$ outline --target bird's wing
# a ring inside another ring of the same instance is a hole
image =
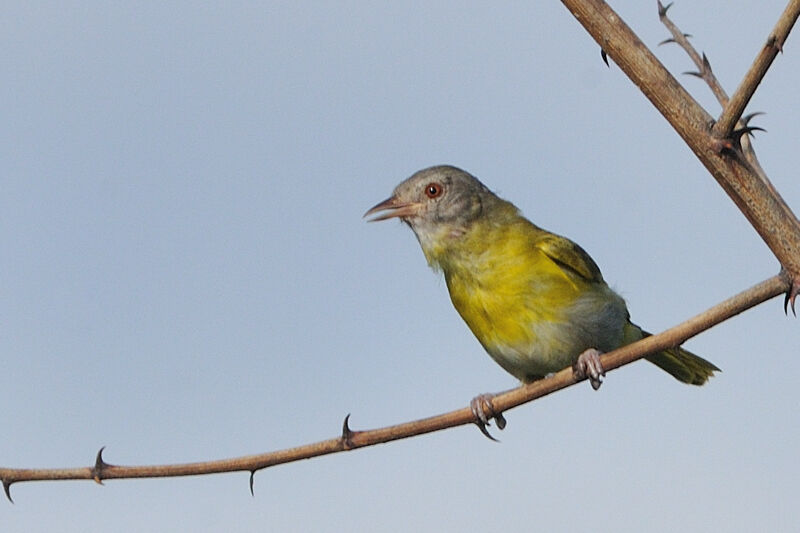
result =
[[[594,282],[603,282],[603,278],[599,268],[589,254],[578,245],[566,238],[553,234],[547,234],[538,239],[536,245],[543,253],[562,268],[570,271],[587,281]]]

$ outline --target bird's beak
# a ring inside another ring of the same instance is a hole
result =
[[[362,216],[367,217],[382,211],[388,211],[380,215],[369,220],[371,222],[380,221],[396,217],[403,218],[413,216],[419,213],[422,204],[411,202],[401,202],[395,195],[375,205]]]

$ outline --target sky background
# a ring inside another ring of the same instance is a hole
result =
[[[674,132],[616,66],[604,66],[597,46],[560,3],[408,2],[380,5],[363,2],[153,2],[14,2],[0,10],[1,125],[0,130],[0,465],[12,467],[88,467],[101,445],[110,464],[153,464],[206,460],[264,452],[335,437],[347,412],[354,430],[384,426],[464,407],[475,394],[510,389],[516,382],[488,357],[452,308],[443,281],[428,269],[411,231],[396,222],[366,224],[361,215],[417,169],[446,162],[470,171],[541,226],[570,237],[589,251],[643,328],[659,332],[778,272],[778,263],[744,218]],[[509,425],[493,444],[472,426],[269,469],[256,474],[254,499],[245,473],[158,480],[26,483],[13,486],[14,505],[0,502],[2,531],[510,531],[797,531],[798,489],[800,326],[777,298],[686,343],[725,371],[703,388],[686,387],[644,362],[610,373],[599,393],[581,385],[508,412]],[[786,3],[721,1],[678,2],[669,14],[708,56],[722,84],[732,93]],[[800,210],[798,175],[800,50],[796,33],[788,41],[747,111],[763,111],[755,147],[766,171],[791,206]],[[652,47],[667,37],[653,2],[617,2],[621,17]],[[694,68],[677,46],[655,50],[675,75]],[[714,117],[720,109],[700,79],[679,78]]]

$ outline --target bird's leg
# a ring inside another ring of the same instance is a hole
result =
[[[486,437],[494,441],[498,441],[487,431],[486,426],[491,425],[490,420],[494,417],[498,429],[502,430],[506,426],[507,422],[502,413],[495,410],[492,401],[495,395],[487,393],[476,396],[471,400],[470,405],[471,410],[476,419],[475,423]]]
[[[602,377],[605,376],[605,371],[603,368],[599,356],[603,353],[593,347],[582,352],[573,366],[573,376],[578,380],[588,378],[593,389],[598,390],[602,383]]]

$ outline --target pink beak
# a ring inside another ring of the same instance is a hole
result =
[[[374,206],[365,213],[364,217],[372,215],[381,211],[389,211],[369,220],[368,222],[380,221],[397,217],[402,218],[417,215],[422,204],[403,202],[399,201],[397,197],[393,196]]]

